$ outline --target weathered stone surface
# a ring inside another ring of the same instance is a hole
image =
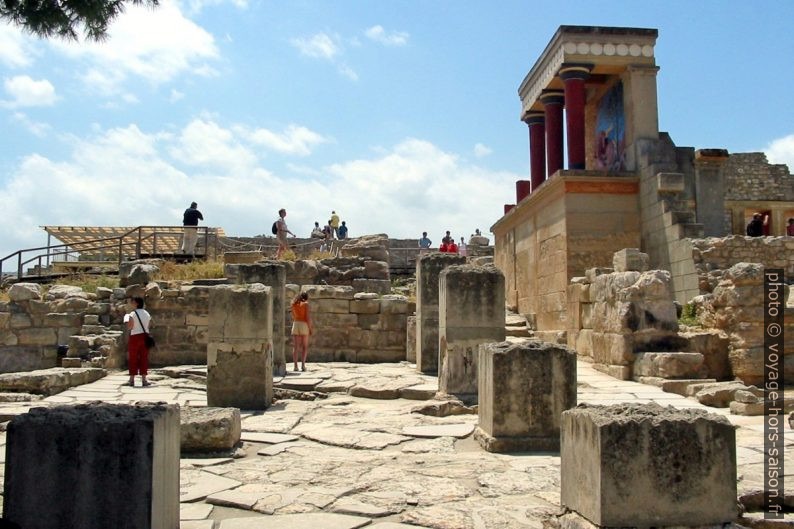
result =
[[[408,316],[407,319],[406,342],[406,360],[412,363],[416,363],[416,316]]]
[[[26,283],[16,283],[11,286],[8,291],[9,299],[14,302],[20,302],[41,299],[41,286],[35,283]]]
[[[61,299],[69,297],[76,297],[86,299],[88,299],[88,293],[84,292],[81,287],[66,285],[52,285],[47,292],[47,299]]]
[[[704,366],[708,377],[723,380],[731,378],[731,368],[728,357],[729,346],[730,344],[729,337],[723,332],[712,330],[707,331],[692,331],[679,333],[680,335],[688,340],[690,351],[702,354],[704,358]]]
[[[371,519],[363,517],[332,513],[304,513],[275,516],[264,516],[260,518],[234,518],[221,521],[218,529],[304,529],[308,528],[339,529],[357,529],[370,524]]]
[[[298,439],[298,437],[294,435],[282,434],[263,432],[242,432],[241,437],[240,437],[242,441],[267,443],[270,444],[276,444],[294,441]]]
[[[748,391],[750,388],[739,382],[727,382],[725,383],[704,384],[701,388],[696,389],[695,398],[702,404],[715,407],[727,407],[732,400],[734,400],[734,396],[737,391]],[[694,386],[688,389],[688,393],[694,390],[698,386]]]
[[[200,470],[182,470],[180,478],[180,502],[190,502],[202,499],[212,494],[240,486],[241,482]]]
[[[703,356],[699,353],[673,352],[646,352],[636,354],[634,363],[633,372],[635,377],[644,376],[672,379],[679,378],[695,378],[703,373]]]
[[[444,417],[454,415],[458,415],[477,414],[476,408],[469,407],[458,400],[433,400],[413,408],[411,412],[429,416]]]
[[[481,343],[500,342],[505,339],[505,290],[504,275],[493,266],[477,267],[470,265],[452,265],[443,270],[439,276],[439,390],[444,393],[460,395],[473,395],[477,393],[478,349]]]
[[[478,428],[475,435],[482,446],[488,451],[501,452],[528,450],[555,450],[559,447],[560,421],[562,412],[576,405],[576,353],[566,347],[543,342],[528,341],[512,345],[508,342],[484,344],[480,347],[479,356],[480,373],[478,410],[479,414]]]
[[[599,526],[696,526],[728,523],[736,518],[736,444],[733,426],[724,417],[708,414],[701,410],[665,408],[655,404],[632,405],[624,404],[609,407],[585,405],[564,412],[562,416],[561,469],[561,503]]]
[[[437,425],[433,425],[405,427],[402,430],[403,435],[414,437],[425,438],[448,437],[461,438],[468,437],[474,430],[474,424],[441,424]]]
[[[401,388],[399,394],[400,398],[412,400],[427,400],[433,398],[437,392],[437,384],[431,384],[422,384]]]
[[[613,267],[616,272],[621,272],[634,271],[643,272],[648,270],[649,260],[648,254],[642,253],[636,248],[626,248],[614,253],[613,259]]]
[[[62,392],[68,388],[92,382],[106,376],[106,370],[99,368],[52,368],[28,372],[10,373],[0,374],[0,391],[31,393],[42,395],[52,395]]]
[[[227,276],[238,284],[248,284],[259,283],[272,288],[273,354],[273,362],[274,374],[282,375],[286,372],[285,339],[285,315],[290,305],[290,301],[286,296],[286,268],[283,263],[276,261],[265,261],[252,264],[226,265],[224,269]]]
[[[179,408],[173,405],[151,404],[131,406],[96,404],[37,408],[9,423],[6,453],[4,499],[4,519],[27,528],[49,528],[78,527],[82,528],[133,527],[145,529],[179,526]],[[130,501],[130,498],[149,498],[149,501]]]
[[[181,449],[184,453],[207,452],[219,452],[231,450],[241,439],[241,422],[239,409],[235,408],[192,407],[187,406],[182,408],[180,417],[181,427]]]
[[[212,289],[209,296],[209,308],[210,320],[207,353],[207,402],[209,406],[230,407],[255,410],[268,408],[272,402],[273,380],[272,337],[272,289],[259,283],[247,286],[219,286]]]

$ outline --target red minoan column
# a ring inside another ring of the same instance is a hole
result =
[[[546,147],[547,171],[547,178],[549,178],[559,170],[564,168],[563,151],[563,117],[564,95],[563,91],[557,90],[544,90],[541,94],[539,99],[544,106],[545,114]]]
[[[545,129],[545,116],[544,112],[538,111],[529,111],[524,114],[522,120],[529,126],[530,148],[530,170],[531,192],[536,191],[546,178],[546,160]]]
[[[588,77],[592,66],[583,64],[563,64],[559,71],[559,75],[565,83],[564,100],[567,134],[568,169],[585,169],[585,102],[586,96],[584,82]]]
[[[530,194],[531,190],[531,182],[528,180],[517,180],[516,183],[516,204],[520,203],[524,198]]]

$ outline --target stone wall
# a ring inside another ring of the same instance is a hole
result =
[[[732,374],[746,384],[762,384],[764,374],[764,358],[763,265],[756,263],[739,263],[726,270],[711,293],[695,299],[698,319],[704,326],[724,331],[729,336],[729,346],[728,357]],[[784,376],[788,379],[794,375],[794,340],[788,338],[784,344]],[[794,337],[794,308],[786,307],[784,314],[783,336]]]
[[[766,155],[760,151],[753,153],[739,153],[730,155],[724,166],[724,172],[726,179],[726,199],[741,201],[794,201],[794,178],[785,164],[769,164]]]
[[[352,287],[316,285],[299,286],[290,284],[286,288],[287,303],[286,332],[288,343],[285,349],[286,362],[289,367],[292,359],[291,328],[291,300],[301,291],[309,293],[310,312],[315,331],[309,342],[309,362],[343,361],[361,363],[395,362],[406,360],[406,344],[407,318],[415,312],[415,304],[403,296],[389,295],[382,296],[372,293],[356,293]]]
[[[85,353],[91,348],[98,349],[95,353],[108,355],[117,348],[121,335],[121,325],[110,325],[114,322],[112,292],[108,289],[98,289],[97,294],[89,294],[76,287],[53,286],[44,297],[42,288],[38,284],[21,283],[11,287],[9,291],[10,302],[0,303],[0,372],[26,371],[54,367],[58,364],[57,345],[70,345],[72,336],[84,332],[99,331],[91,337],[87,337],[78,345],[70,348],[70,356],[78,356],[85,345]]]
[[[784,269],[786,278],[794,278],[794,238],[788,237],[750,237],[736,235],[722,238],[694,239],[690,241],[691,247],[691,256],[698,279],[698,286],[701,294],[712,292],[727,270],[736,264],[742,262],[760,263],[766,267]]]

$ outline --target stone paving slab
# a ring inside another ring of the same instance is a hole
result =
[[[202,499],[209,495],[236,487],[243,483],[207,472],[201,471],[182,470],[180,474],[180,502],[190,502]]]
[[[180,529],[215,529],[217,524],[212,520],[196,520],[192,521],[180,521]]]
[[[408,436],[426,438],[446,437],[463,438],[469,436],[474,430],[475,426],[474,422],[469,424],[458,424],[436,425],[416,426],[403,428],[402,433]]]
[[[205,503],[182,503],[180,506],[180,520],[186,521],[189,520],[203,520],[209,517],[213,510],[213,506]]]
[[[299,437],[295,435],[260,432],[251,432],[243,431],[241,434],[241,440],[243,441],[263,443],[274,444],[282,443],[296,440]]]
[[[370,524],[371,520],[367,518],[339,514],[319,513],[307,513],[278,516],[268,516],[260,518],[248,518],[228,519],[220,522],[219,529],[319,529],[357,529]]]

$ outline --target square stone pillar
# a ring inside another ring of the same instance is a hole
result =
[[[207,405],[214,407],[234,407],[246,410],[263,410],[271,404],[273,387],[272,341],[273,317],[272,288],[257,283],[250,285],[222,285],[209,290],[209,324],[207,354]]]
[[[723,165],[729,158],[728,150],[722,149],[702,149],[695,152],[695,163],[696,221],[704,226],[704,237],[723,237],[731,233],[726,233],[725,224],[725,186],[723,170]]]
[[[734,521],[737,515],[736,450],[734,428],[726,418],[699,410],[662,407],[657,404],[621,404],[610,406],[583,405],[563,413],[561,439],[561,503],[596,525],[613,527],[716,526]]]
[[[483,344],[479,350],[479,422],[474,436],[486,450],[492,452],[508,452],[537,450],[550,451],[560,449],[560,428],[562,412],[576,406],[576,353],[562,345],[527,340],[519,343],[504,342]]]
[[[180,423],[178,406],[161,404],[120,405],[92,403],[48,408],[36,408],[13,419],[8,425],[5,470],[3,519],[26,529],[61,529],[67,527],[86,529],[177,529],[179,525],[180,503],[179,463],[180,451]]]
[[[505,341],[505,276],[492,265],[481,267],[470,265],[453,265],[443,270],[440,275],[439,289],[439,388],[441,392],[461,396],[476,395],[478,390],[477,383],[478,347],[483,343]]]
[[[427,253],[418,257],[416,267],[417,322],[416,327],[416,362],[418,371],[428,374],[436,374],[438,370],[439,338],[438,334],[439,316],[439,275],[444,268],[453,265],[465,264],[466,258],[457,254],[439,253]]]
[[[656,65],[636,64],[627,66],[621,77],[624,86],[623,91],[625,122],[626,157],[625,171],[635,171],[641,158],[641,149],[638,140],[643,139],[657,140],[659,136],[657,92],[656,77],[659,69]]]
[[[272,288],[273,308],[273,359],[274,375],[283,376],[286,372],[286,365],[285,361],[286,353],[285,314],[290,301],[286,299],[286,268],[283,263],[276,261],[261,261],[253,264],[234,264],[225,266],[225,272],[227,277],[237,284],[248,284],[259,283]]]

